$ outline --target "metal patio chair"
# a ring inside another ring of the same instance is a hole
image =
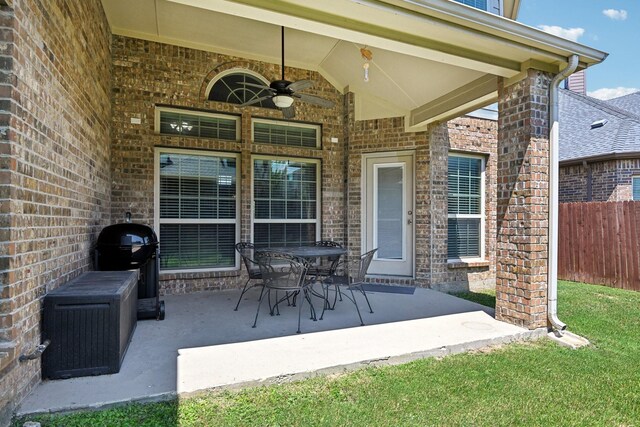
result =
[[[255,260],[255,247],[252,243],[246,242],[240,242],[235,245],[235,248],[242,258],[247,270],[248,278],[243,288],[235,308],[234,311],[237,311],[242,298],[246,292],[254,287],[263,287],[262,278],[259,266]],[[248,286],[252,280],[258,281]],[[264,291],[264,287],[261,291],[261,296]]]
[[[339,264],[335,273],[323,281],[323,287],[325,291],[325,295],[328,295],[328,291],[331,286],[335,287],[335,292],[339,293],[342,286],[350,293],[342,292],[344,296],[353,302],[356,308],[361,324],[364,324],[353,290],[359,291],[364,297],[371,313],[374,313],[365,291],[363,287],[368,269],[375,254],[378,249],[376,248],[361,255],[357,258],[343,262]],[[326,304],[320,317],[321,321],[323,318],[324,312],[326,308]]]
[[[280,252],[260,251],[256,253],[256,260],[259,266],[264,286],[264,290],[260,297],[253,326],[255,328],[263,299],[266,295],[269,302],[270,310],[270,314],[273,315],[275,310],[279,310],[278,306],[280,302],[285,300],[289,301],[289,298],[299,296],[298,311],[298,326],[297,333],[301,333],[300,322],[302,308],[305,300],[309,303],[312,320],[316,320],[315,310],[311,300],[311,282],[306,280],[306,276],[309,266],[309,262],[302,258],[292,255]],[[271,304],[271,294],[272,290],[275,294],[275,302],[273,306]],[[284,292],[284,296],[279,299],[278,292]]]
[[[310,266],[306,275],[314,277],[317,281],[321,282],[325,279],[334,274],[342,256],[338,255],[339,256],[327,257],[321,257],[315,260]],[[340,243],[333,241],[323,241],[314,241],[313,246],[319,247],[344,248]],[[336,302],[336,299],[340,296],[340,300],[342,300],[341,296],[337,291],[334,297],[333,306]],[[328,298],[325,298],[325,304],[329,304]]]
[[[341,256],[335,256],[333,257],[324,257],[320,258],[309,267],[307,274],[311,276],[327,277],[331,275],[335,272],[337,266]],[[340,243],[333,241],[317,241],[313,243],[313,246],[324,247],[333,247],[340,248],[344,247]]]

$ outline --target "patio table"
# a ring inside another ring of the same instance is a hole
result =
[[[260,251],[281,252],[297,256],[311,261],[313,259],[325,257],[338,257],[347,253],[347,249],[340,247],[311,246],[283,247],[270,247],[262,249],[256,249],[256,251]]]
[[[316,259],[325,257],[330,258],[339,257],[348,253],[344,247],[333,247],[309,245],[309,246],[276,247],[271,247],[256,249],[256,252],[264,251],[285,253],[306,259],[311,262]],[[324,300],[325,308],[331,306],[328,295],[326,294],[321,294],[317,292],[312,288],[311,289],[312,294]]]

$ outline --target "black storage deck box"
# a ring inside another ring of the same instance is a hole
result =
[[[119,371],[136,324],[138,271],[95,271],[86,273],[44,296],[43,339],[50,339],[51,343],[43,355],[43,378],[56,379],[115,373]]]

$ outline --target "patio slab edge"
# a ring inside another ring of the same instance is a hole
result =
[[[180,397],[190,397],[212,392],[287,383],[320,376],[342,374],[373,366],[388,366],[402,364],[421,359],[433,357],[443,357],[475,350],[492,348],[516,342],[536,340],[542,338],[547,338],[547,330],[543,329],[529,330],[507,336],[497,337],[444,346],[437,349],[432,349],[405,354],[366,360],[353,363],[341,364],[310,371],[300,372],[241,382],[186,392],[170,392],[160,393],[148,396],[99,402],[92,404],[71,405],[52,408],[24,411],[19,407],[15,414],[16,418],[38,415],[59,414],[59,415],[83,411],[96,411],[109,409],[137,403],[153,403],[170,401]]]
[[[344,374],[369,367],[399,365],[422,359],[435,357],[436,358],[463,353],[476,350],[494,348],[517,342],[532,341],[547,337],[547,328],[529,330],[508,336],[490,338],[458,344],[448,345],[438,348],[404,354],[359,361],[354,363],[341,364],[309,371],[299,372],[240,382],[211,387],[193,391],[177,392],[178,397],[191,397],[213,392],[227,390],[238,390],[246,388],[273,385],[299,381],[310,378],[340,374]]]
[[[160,393],[148,396],[140,397],[135,397],[128,399],[120,399],[109,401],[97,402],[89,405],[85,404],[64,406],[46,409],[42,409],[23,411],[19,406],[13,416],[18,419],[29,416],[55,414],[59,415],[78,412],[87,412],[105,410],[137,403],[143,404],[148,403],[154,403],[170,401],[176,399],[179,395],[173,391],[171,392]]]

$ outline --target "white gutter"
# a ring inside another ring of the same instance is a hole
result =
[[[576,70],[579,60],[578,55],[573,55],[569,58],[568,66],[553,78],[550,89],[550,119],[551,127],[549,139],[549,155],[550,159],[549,172],[549,214],[548,247],[548,318],[553,330],[560,334],[567,326],[557,317],[557,281],[558,259],[558,201],[559,161],[559,113],[558,90],[560,82],[569,76]]]

